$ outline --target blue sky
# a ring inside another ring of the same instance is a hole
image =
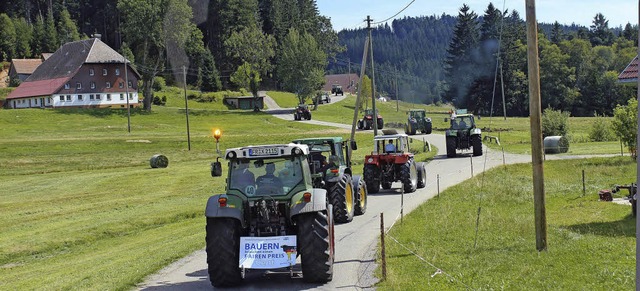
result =
[[[627,23],[636,24],[638,20],[638,2],[629,0],[536,0],[536,16],[538,21],[550,23],[557,21],[564,24],[576,24],[590,26],[595,15],[600,12],[609,20],[609,27],[623,26]],[[364,20],[368,14],[375,21],[380,21],[392,16],[406,6],[412,0],[317,0],[317,5],[322,15],[330,17],[334,29],[338,31],[342,29],[352,29],[366,27]],[[456,16],[461,6],[466,3],[477,15],[482,15],[490,2],[497,8],[502,10],[503,6],[509,10],[517,10],[522,18],[525,19],[525,0],[514,1],[510,0],[497,1],[479,0],[416,0],[402,13],[395,18],[401,18],[405,16],[427,16],[447,14]]]

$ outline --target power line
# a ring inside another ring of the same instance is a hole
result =
[[[373,25],[383,23],[394,18],[408,8],[411,4],[415,2],[415,0],[413,0],[409,3],[402,9],[398,12],[392,16],[382,21],[378,22],[376,22],[372,23]]]

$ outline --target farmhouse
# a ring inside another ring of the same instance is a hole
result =
[[[633,85],[637,84],[638,79],[638,56],[636,56],[619,75],[618,78],[618,82],[625,84],[629,84]]]
[[[43,59],[13,59],[10,66],[9,73],[8,73],[12,83],[18,84],[25,81],[35,70],[43,61]]]
[[[128,102],[132,106],[138,106],[137,83],[140,76],[129,64],[125,67],[124,57],[97,38],[93,38],[84,40],[66,43],[35,69],[31,75],[6,97],[5,108],[83,108],[96,107],[100,108],[111,107],[121,108],[126,106]]]

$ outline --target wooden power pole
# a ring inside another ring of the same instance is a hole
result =
[[[636,290],[640,290],[640,235],[640,220],[636,215]],[[640,101],[640,70],[639,69],[637,79],[637,99]],[[636,153],[637,174],[636,172],[637,178],[636,183],[640,182],[640,163],[638,163],[638,158]],[[638,40],[640,40],[640,1],[638,1],[638,19],[639,29]],[[640,134],[637,135],[636,145],[640,145]],[[640,118],[638,118],[638,127],[636,128],[637,132],[640,128]],[[640,44],[639,42],[637,52],[639,57],[640,55]],[[638,116],[640,116],[640,110],[637,111]],[[640,205],[636,199],[636,205]],[[639,106],[640,109],[640,102],[638,102]]]
[[[376,105],[376,97],[375,80],[374,61],[373,52],[372,31],[371,22],[373,21],[368,14],[366,21],[367,21],[367,26],[369,34],[369,44],[371,64],[371,71],[372,77],[371,81],[372,91],[372,97],[373,123],[374,136],[377,136],[378,132],[377,118]]]
[[[541,122],[541,106],[538,52],[537,24],[535,8],[535,0],[526,0],[526,17],[528,64],[529,94],[530,104],[530,119],[531,141],[532,156],[533,178],[534,202],[536,241],[536,247],[538,251],[542,251],[547,250],[547,233],[543,167],[543,146]]]

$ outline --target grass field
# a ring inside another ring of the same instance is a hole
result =
[[[545,184],[548,233],[548,251],[536,252],[531,174],[531,166],[526,164],[501,167],[450,188],[406,216],[402,224],[396,224],[387,237],[387,280],[378,284],[380,290],[459,290],[463,289],[546,290],[632,290],[635,285],[635,220],[631,215],[630,206],[598,201],[598,189],[610,188],[615,183],[628,183],[635,180],[636,163],[628,157],[581,160],[551,161],[545,162]],[[581,172],[584,168],[587,179],[586,197],[582,195]],[[476,248],[474,247],[477,212],[482,205]],[[412,251],[426,261],[420,260]],[[394,242],[395,237],[402,245]]]
[[[208,165],[216,156],[212,129],[219,128],[224,132],[220,142],[221,149],[254,144],[286,143],[297,138],[320,136],[349,136],[349,131],[280,120],[267,114],[238,110],[228,110],[219,97],[215,103],[189,102],[191,151],[188,149],[183,93],[176,90],[157,94],[167,97],[167,106],[154,106],[151,113],[133,109],[131,119],[131,133],[127,133],[127,116],[124,110],[46,110],[38,109],[0,110],[0,151],[0,222],[0,290],[34,289],[127,289],[168,264],[204,246],[204,207],[209,196],[224,191],[224,178],[211,178]],[[371,132],[356,134],[359,149],[354,152],[354,172],[361,173],[364,155],[372,151]],[[169,159],[169,167],[164,169],[150,169],[149,158],[155,154],[165,154]],[[425,161],[436,152],[423,152],[420,143],[412,143],[418,161]]]

